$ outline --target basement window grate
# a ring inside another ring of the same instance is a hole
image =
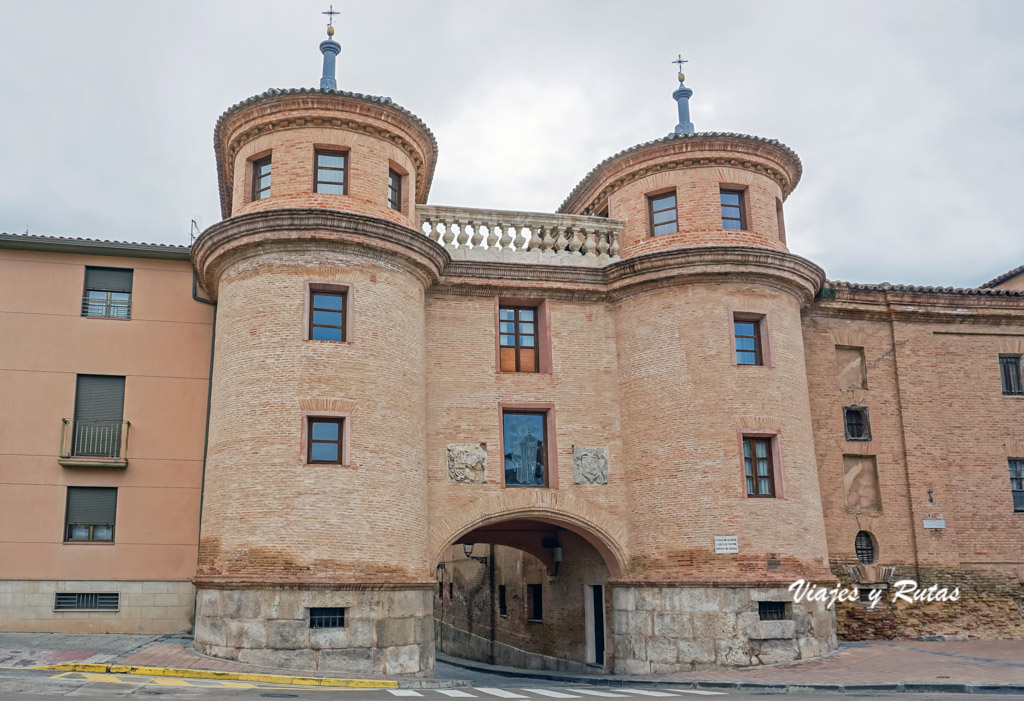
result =
[[[75,593],[55,592],[54,611],[84,610],[119,611],[119,593]]]
[[[772,621],[777,620],[786,620],[786,606],[785,602],[762,601],[758,603],[758,611],[760,620]]]
[[[345,624],[345,609],[337,607],[310,608],[310,620],[309,627],[312,629],[327,628],[342,628]]]

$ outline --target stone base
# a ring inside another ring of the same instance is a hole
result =
[[[194,604],[194,587],[187,581],[52,580],[0,580],[0,631],[9,632],[162,634],[186,632],[191,629]],[[120,593],[118,610],[91,611],[81,610],[54,611],[56,592],[73,593]]]
[[[794,603],[792,593],[784,587],[617,586],[613,590],[614,614],[613,627],[615,672],[619,674],[649,674],[778,663],[817,657],[837,648],[835,615],[820,602]],[[786,621],[761,621],[757,604],[762,601],[786,601]]]
[[[366,589],[342,588],[287,589],[286,588],[199,589],[194,646],[201,653],[252,664],[300,669],[338,671],[355,674],[400,675],[430,673],[434,665],[434,633],[432,621],[432,587]],[[310,629],[310,607],[340,607],[345,609],[344,628]]]

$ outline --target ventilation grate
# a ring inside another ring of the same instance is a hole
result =
[[[88,610],[117,611],[119,607],[119,593],[99,593],[95,592],[83,593],[75,593],[57,592],[55,596],[54,611],[77,610]]]

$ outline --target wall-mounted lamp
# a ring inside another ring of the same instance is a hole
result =
[[[468,559],[474,560],[486,566],[488,563],[488,556],[473,556],[472,554],[475,544],[463,544],[463,548],[464,554]]]

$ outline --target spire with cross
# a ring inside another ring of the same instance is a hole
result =
[[[683,59],[679,53],[677,60],[670,62],[678,66],[678,77],[679,85],[673,94],[673,98],[677,101],[679,121],[674,130],[674,134],[693,134],[695,130],[693,124],[690,120],[688,99],[692,96],[693,91],[684,84],[685,75],[682,71],[682,66],[689,61]]]
[[[327,28],[328,38],[320,43],[320,50],[323,55],[323,70],[320,82],[320,90],[337,90],[335,75],[336,56],[341,52],[341,45],[332,38],[335,32],[333,24],[333,17],[341,13],[333,10],[333,5],[329,5],[329,10],[321,13],[329,17]]]

